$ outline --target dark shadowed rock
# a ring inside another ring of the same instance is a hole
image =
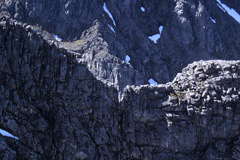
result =
[[[182,0],[140,1],[107,1],[106,6],[113,16],[114,23],[103,8],[105,2],[101,1],[69,1],[65,0],[57,1],[36,1],[25,0],[23,1],[10,0],[0,2],[0,6],[3,14],[25,23],[39,26],[51,34],[58,35],[65,42],[77,41],[78,45],[82,44],[84,47],[78,47],[80,53],[86,53],[93,58],[88,58],[89,65],[94,66],[93,63],[99,64],[98,72],[96,69],[90,69],[97,78],[105,81],[109,81],[122,91],[127,84],[147,84],[147,79],[152,78],[161,84],[173,79],[178,72],[189,63],[196,60],[223,59],[239,59],[239,50],[240,24],[220,8],[218,2],[214,0],[207,1],[203,0],[190,0],[186,1]],[[122,62],[127,54],[131,57],[131,70],[137,74],[134,78],[130,78],[124,83],[122,79],[127,79],[130,75],[128,74],[119,80],[118,74],[122,75],[121,71],[106,66],[109,60],[114,61],[119,60],[115,62],[117,66],[122,66]],[[163,26],[161,36],[155,45],[148,37],[149,36],[159,33],[158,27]],[[109,56],[103,58],[94,58],[95,54],[102,51],[106,52]],[[236,1],[221,1],[238,10]],[[145,8],[144,12],[141,11],[141,7]],[[109,25],[113,28],[114,32],[110,29]],[[89,53],[89,49],[94,53]],[[114,80],[110,74],[114,75]],[[216,23],[210,20],[214,19]],[[103,72],[101,68],[105,68]]]
[[[143,159],[185,159],[239,159],[240,142],[239,138],[240,114],[239,110],[240,72],[239,49],[240,39],[240,24],[220,9],[216,0],[187,0],[135,1],[69,1],[5,0],[0,2],[0,128],[4,128],[19,139],[0,136],[0,158],[5,159]],[[147,37],[159,32],[159,26],[163,26],[160,39],[155,43]],[[239,12],[238,2],[233,0],[221,1]],[[169,83],[152,86],[146,85],[151,77],[159,83],[164,82]],[[112,15],[114,20],[103,10],[104,3]],[[132,59],[128,62],[124,61],[127,54]],[[54,37],[58,35],[62,41]]]

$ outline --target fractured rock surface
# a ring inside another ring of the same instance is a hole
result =
[[[5,129],[19,139],[0,136],[0,155],[2,159],[157,159],[240,159],[240,105],[239,101],[240,89],[240,61],[234,60],[240,57],[240,24],[221,10],[218,6],[218,2],[214,0],[207,1],[203,0],[119,1],[69,1],[5,0],[0,2],[0,124],[0,128]],[[154,44],[148,37],[158,32],[159,26],[164,26],[160,39]],[[155,86],[146,85],[149,78],[166,83]],[[237,1],[226,1],[221,1],[238,11]],[[116,26],[103,8],[104,2],[113,16]],[[129,62],[124,61],[126,54],[132,58]],[[55,40],[54,35],[58,35],[63,41]],[[188,63],[201,59],[209,61],[198,61],[187,65]],[[216,23],[211,22],[210,17],[214,18]],[[210,59],[226,59],[231,61]],[[140,8],[145,7],[144,13]],[[109,26],[113,27],[114,33]]]
[[[127,84],[131,85],[148,84],[147,79],[152,78],[159,83],[165,83],[173,79],[178,72],[184,67],[196,60],[224,59],[233,60],[239,59],[240,29],[240,24],[236,21],[219,7],[219,3],[215,0],[165,0],[119,1],[111,0],[105,2],[101,0],[83,1],[76,1],[64,0],[54,1],[44,0],[40,1],[36,0],[5,0],[0,2],[1,15],[13,18],[19,21],[36,26],[39,26],[51,34],[58,35],[65,42],[79,41],[74,48],[84,45],[79,52],[89,56],[94,55],[103,51],[109,56],[101,56],[104,58],[87,57],[87,61],[90,66],[89,69],[98,79],[112,83],[121,91]],[[129,76],[130,74],[116,68],[111,67],[107,67],[107,63],[115,63],[115,66],[121,66],[127,54],[131,57],[130,64],[126,65],[127,70],[135,75],[134,77]],[[155,45],[148,37],[149,36],[159,33],[159,26],[163,26],[161,36]],[[234,0],[223,1],[221,1],[239,12],[238,2]],[[113,17],[113,21],[103,8],[104,3]],[[94,62],[98,64],[100,68],[94,68]],[[145,8],[144,12],[141,11],[141,7]],[[211,19],[214,19],[216,23],[212,23]],[[114,33],[110,28],[114,28]],[[88,46],[93,46],[90,50]]]

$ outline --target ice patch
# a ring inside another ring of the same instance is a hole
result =
[[[159,28],[159,32],[160,33],[147,37],[155,43],[157,43],[157,40],[161,37],[162,29],[163,31],[163,26],[160,26]]]
[[[18,140],[19,139],[8,132],[4,130],[0,129],[0,134],[3,136],[5,136],[16,139]]]
[[[151,78],[147,81],[149,81],[149,84],[150,86],[157,85],[159,84],[154,80]]]
[[[229,15],[235,19],[239,24],[240,22],[240,14],[237,12],[232,8],[231,8],[224,4],[219,0],[217,0],[218,4],[217,4],[219,8],[223,10],[223,11],[228,13],[228,15]]]
[[[116,25],[115,20],[114,20],[112,15],[107,8],[105,1],[103,7],[103,8],[106,13],[108,14],[112,21],[114,25],[115,27]]]
[[[131,58],[127,55],[126,54],[125,61],[128,62],[129,62]]]
[[[213,23],[216,23],[216,20],[211,17],[210,18]]]
[[[58,37],[58,36],[53,34],[54,38],[58,41],[62,41],[62,39]]]
[[[112,26],[108,24],[108,26],[115,34],[115,31]]]
[[[145,8],[143,7],[141,7],[141,11],[144,12],[145,12]]]

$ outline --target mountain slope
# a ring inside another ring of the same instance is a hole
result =
[[[0,156],[4,159],[177,159],[240,159],[239,148],[240,144],[239,135],[239,106],[239,86],[240,62],[234,60],[239,59],[240,29],[240,24],[219,8],[218,2],[214,0],[191,0],[105,1],[69,1],[5,0],[0,2],[0,79],[0,127],[14,135],[17,139],[0,136]],[[163,26],[160,39],[155,43],[147,37],[159,32],[159,26]],[[150,87],[147,83],[150,78],[164,84]],[[238,11],[238,7],[234,6],[238,1],[221,1]],[[125,61],[126,54],[131,58],[129,62]],[[62,41],[55,39],[56,34]],[[197,60],[209,60],[195,62]]]

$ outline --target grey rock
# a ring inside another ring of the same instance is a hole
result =
[[[6,144],[6,139],[4,139],[4,138],[1,134],[0,137],[0,155],[1,159],[5,160],[9,160],[12,159],[12,160],[16,159],[16,151],[15,151],[9,147],[7,143]]]
[[[239,159],[239,145],[240,106],[239,99],[240,61],[233,61],[239,58],[239,24],[220,9],[215,0],[206,1],[202,0],[122,1],[109,1],[105,2],[115,21],[116,26],[102,8],[104,1],[75,1],[61,0],[57,1],[17,0],[0,1],[0,126],[19,138],[18,140],[0,136],[0,155],[5,159],[134,159]],[[157,33],[160,25],[164,26],[161,37],[156,44],[149,40],[148,36]],[[149,78],[154,78],[158,83],[172,81],[168,83],[151,86],[147,85]],[[233,0],[226,2],[230,7],[239,3]],[[53,33],[64,39],[59,42],[54,38]],[[125,55],[131,56],[130,62],[125,62]],[[217,24],[212,23],[210,17],[216,18]],[[208,59],[232,59],[230,61]],[[145,7],[145,13],[140,10],[141,6]],[[112,26],[115,32],[110,29],[108,25]],[[235,6],[236,11],[240,8]]]

